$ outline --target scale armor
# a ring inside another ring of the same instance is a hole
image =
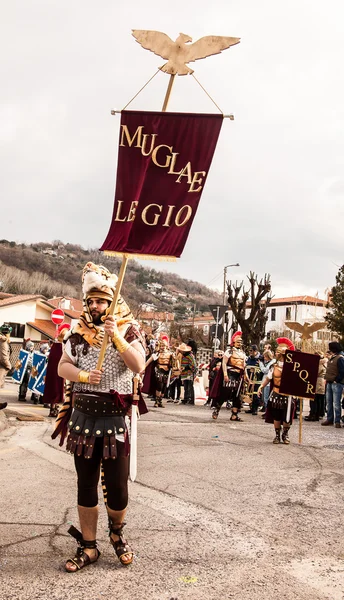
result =
[[[73,385],[73,392],[104,392],[108,393],[112,390],[116,390],[119,394],[132,394],[132,381],[133,373],[127,367],[114,346],[109,344],[106,350],[103,366],[103,373],[101,383],[97,385],[93,385],[86,383],[75,382]],[[97,362],[99,355],[99,349],[89,346],[86,355],[84,352],[84,344],[77,344],[75,347],[78,367],[85,371],[90,371],[96,368]]]

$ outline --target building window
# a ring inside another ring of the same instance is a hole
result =
[[[11,327],[12,327],[11,337],[18,338],[24,338],[25,326],[24,324],[14,323],[6,323]]]
[[[273,308],[271,310],[271,321],[276,321],[276,310],[277,309]]]
[[[286,320],[290,320],[291,318],[291,307],[286,307]]]

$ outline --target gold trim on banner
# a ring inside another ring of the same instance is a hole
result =
[[[178,257],[161,255],[161,256],[145,254],[141,254],[124,252],[104,250],[102,251],[105,255],[110,256],[117,256],[119,257],[128,256],[128,258],[136,258],[144,260],[169,261],[173,262],[177,260],[177,258]]]

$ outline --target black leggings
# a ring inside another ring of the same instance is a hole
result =
[[[78,505],[85,507],[94,507],[98,505],[98,486],[103,448],[103,438],[97,438],[92,457],[88,459],[74,454],[74,460],[78,478]],[[107,503],[109,508],[116,511],[124,510],[128,503],[128,486],[129,456],[121,456],[121,446],[125,445],[117,441],[117,459],[108,458],[102,462],[103,466],[105,483],[107,491]]]

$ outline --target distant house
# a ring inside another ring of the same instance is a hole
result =
[[[317,298],[311,296],[305,295],[303,296],[297,296],[281,298],[273,298],[267,310],[266,336],[268,339],[273,331],[282,332],[287,336],[294,340],[300,337],[298,333],[287,328],[285,321],[293,321],[303,324],[307,322],[311,324],[317,322],[323,322],[327,313],[327,300]],[[326,327],[313,334],[313,341],[329,341],[334,338],[331,332]]]
[[[54,340],[55,336],[56,327],[51,320],[51,313],[56,308],[63,308],[65,316],[64,322],[73,325],[79,317],[82,309],[82,301],[72,298],[58,298],[48,299],[41,295],[10,295],[9,297],[0,299],[0,324],[4,323],[9,324],[12,328],[11,341],[16,342],[29,338],[33,341],[50,340]]]
[[[139,317],[139,321],[146,333],[151,333],[152,331],[156,331],[165,326],[167,330],[169,326],[174,320],[174,314],[169,312],[143,312]]]
[[[157,310],[157,308],[154,304],[150,303],[142,303],[141,305],[141,309],[144,311],[149,312],[153,312]]]

